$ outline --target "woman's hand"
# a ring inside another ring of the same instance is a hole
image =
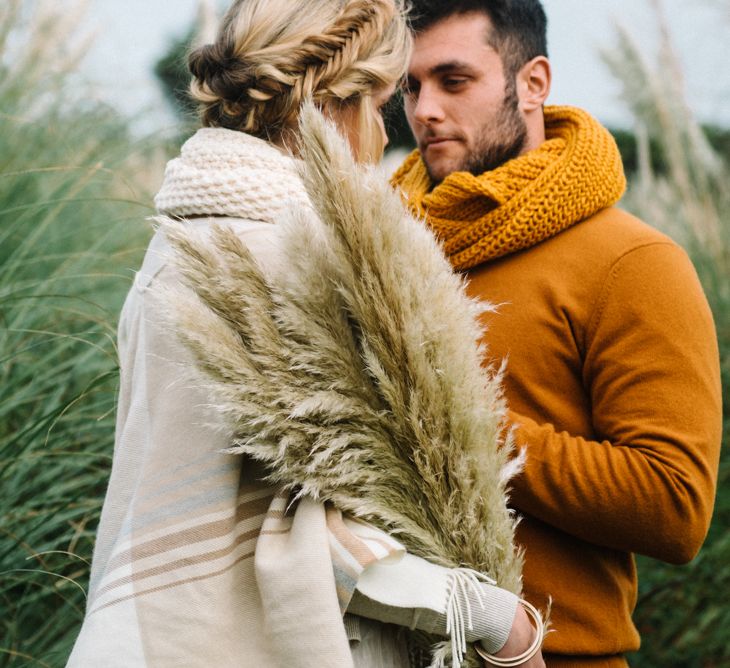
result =
[[[518,605],[513,624],[510,633],[506,642],[502,649],[494,654],[495,657],[508,659],[519,655],[526,651],[531,645],[537,632],[523,606]],[[519,665],[525,668],[545,668],[545,663],[541,652],[537,652],[533,657]],[[494,665],[485,660],[485,666],[492,666]]]

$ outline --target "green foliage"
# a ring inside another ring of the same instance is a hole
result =
[[[723,386],[725,390],[724,444],[730,435],[730,415],[726,391],[730,384],[730,162],[727,155],[716,152],[689,111],[678,83],[681,79],[678,64],[672,52],[667,32],[659,14],[658,19],[662,40],[659,62],[654,67],[646,63],[642,51],[624,31],[619,34],[619,45],[605,59],[624,86],[624,97],[634,113],[637,124],[637,171],[623,205],[672,236],[687,249],[696,267],[715,318],[719,342]],[[730,608],[727,604],[727,593],[730,589],[730,491],[730,456],[724,448],[721,459],[715,514],[706,544],[698,557],[687,567],[675,567],[644,558],[638,560],[640,579],[639,604],[634,618],[644,640],[641,651],[631,658],[631,664],[637,668],[662,666],[668,668],[707,668],[730,665],[730,645],[727,641],[727,629],[730,624]],[[726,142],[727,133],[715,131],[715,140]],[[656,168],[658,150],[661,154],[661,169]]]
[[[187,55],[190,50],[195,34],[194,28],[192,26],[186,34],[171,41],[167,50],[157,62],[154,69],[155,74],[159,82],[164,95],[171,107],[177,114],[182,121],[189,122],[196,117],[196,107],[189,94],[190,74],[187,65]]]
[[[111,463],[117,374],[114,322],[149,233],[144,218],[151,212],[149,196],[137,185],[149,169],[161,170],[151,144],[131,140],[124,122],[107,109],[75,98],[66,83],[83,46],[71,29],[78,17],[53,11],[51,3],[12,0],[0,9],[0,242],[0,598],[0,666],[63,666],[82,619],[93,539]],[[21,45],[12,52],[9,43]]]

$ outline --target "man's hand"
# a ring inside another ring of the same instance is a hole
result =
[[[537,632],[523,606],[518,605],[513,624],[507,640],[503,648],[493,656],[505,659],[518,656],[527,650],[531,645]],[[541,652],[537,652],[531,659],[520,665],[525,668],[545,668],[545,664]],[[494,665],[485,660],[485,665],[489,667]]]

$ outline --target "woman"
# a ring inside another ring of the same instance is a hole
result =
[[[119,326],[121,381],[113,468],[95,548],[86,618],[69,666],[362,666],[386,668],[412,665],[399,624],[446,636],[446,596],[452,573],[408,554],[386,534],[343,518],[337,511],[305,497],[292,510],[288,499],[260,481],[264,472],[254,461],[222,453],[229,444],[203,389],[188,382],[193,359],[166,324],[162,306],[152,295],[178,283],[181,276],[168,260],[168,241],[159,231],[154,237],[124,307]],[[378,160],[387,141],[380,112],[404,70],[410,44],[400,0],[239,0],[228,10],[216,42],[191,53],[192,95],[200,102],[204,127],[184,145],[181,156],[169,164],[156,204],[161,213],[206,231],[213,222],[233,228],[265,272],[280,269],[278,222],[292,209],[310,207],[297,167],[298,116],[303,102],[310,99],[340,128],[360,162]],[[534,632],[515,596],[489,584],[482,585],[485,608],[467,603],[475,615],[470,640],[482,639],[484,650],[506,656],[518,654],[530,644]],[[361,574],[368,573],[366,592],[353,590]],[[538,655],[525,666],[542,666]]]

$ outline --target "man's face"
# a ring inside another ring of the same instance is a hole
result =
[[[416,37],[404,92],[406,114],[432,181],[437,184],[454,171],[467,171],[477,175],[495,168],[520,154],[525,146],[527,130],[520,108],[514,78],[506,79],[501,56],[486,42],[492,25],[482,12],[451,16],[437,23]]]

